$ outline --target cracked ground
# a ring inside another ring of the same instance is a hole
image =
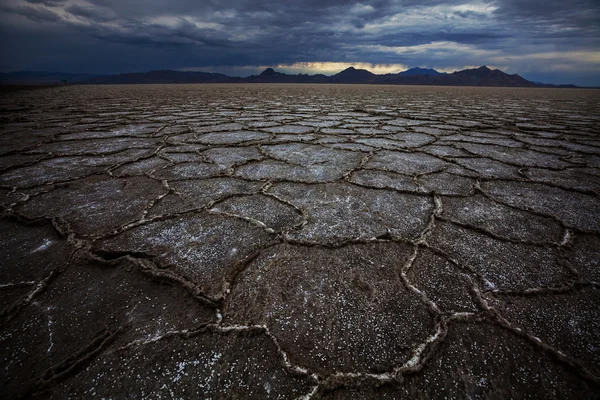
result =
[[[600,398],[600,92],[596,90],[355,86],[331,85],[164,85],[160,86],[80,86],[7,93],[0,98],[0,232],[0,384],[4,398],[212,398],[269,399]]]

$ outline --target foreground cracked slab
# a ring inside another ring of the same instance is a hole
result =
[[[258,398],[279,399],[298,398],[310,391],[313,382],[310,378],[286,369],[280,354],[270,338],[258,328],[247,331],[209,330],[191,334],[176,333],[167,337],[105,352],[80,373],[57,385],[49,397],[53,399],[92,397],[106,398],[123,396],[125,386],[127,392],[143,398]]]
[[[416,295],[403,285],[398,273],[411,254],[411,248],[407,245],[392,243],[374,243],[348,246],[336,249],[284,245],[273,247],[264,252],[238,277],[238,281],[228,298],[224,310],[226,323],[247,325],[265,324],[279,340],[282,348],[288,352],[293,363],[325,375],[337,372],[384,372],[404,363],[411,357],[411,350],[433,332],[434,328],[432,317]]]
[[[427,196],[404,194],[384,190],[362,189],[345,183],[333,183],[316,185],[294,184],[279,184],[272,187],[269,192],[289,202],[301,210],[305,210],[306,218],[306,225],[299,229],[286,234],[290,239],[303,242],[332,243],[394,235],[406,239],[415,239],[425,227],[433,208],[433,201]]]
[[[506,330],[486,323],[464,324],[450,324],[447,336],[440,347],[438,357],[425,367],[421,374],[410,376],[405,385],[410,398],[528,398],[524,395],[533,387],[542,392],[544,398],[592,398],[594,388],[575,374],[570,369],[554,363],[550,357],[529,341]]]
[[[197,285],[204,294],[212,299],[221,297],[229,281],[251,258],[256,256],[261,248],[273,242],[273,236],[262,229],[248,222],[231,217],[204,213],[206,214],[191,214],[139,225],[115,236],[96,242],[93,250],[111,257],[130,254],[153,259],[157,264],[157,268],[171,272]]]
[[[0,344],[2,398],[378,399],[499,398],[592,399],[600,392],[600,99],[598,90],[513,89],[321,85],[256,85],[69,86],[4,94],[0,98]]]

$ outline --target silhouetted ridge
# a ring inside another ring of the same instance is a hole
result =
[[[405,76],[424,75],[431,76],[442,75],[446,73],[441,73],[433,69],[422,68],[418,67],[415,67],[399,73],[398,75]]]
[[[357,69],[353,67],[350,67],[332,76],[331,79],[332,82],[347,83],[364,83],[371,82],[375,80],[377,76],[369,71],[364,69]]]
[[[482,66],[477,68],[467,69],[449,74],[439,72],[434,69],[416,67],[399,73],[378,75],[367,70],[350,67],[332,76],[300,74],[295,75],[278,72],[271,68],[267,68],[258,75],[253,75],[245,78],[233,77],[218,73],[186,71],[161,70],[138,73],[126,73],[114,75],[104,75],[94,76],[90,75],[40,72],[17,72],[0,74],[0,84],[25,84],[29,83],[52,82],[63,79],[73,83],[104,84],[175,83],[327,83],[421,85],[472,86],[541,87],[561,87],[552,85],[538,84],[531,82],[517,74],[509,75],[497,69],[491,69],[486,66]]]
[[[267,68],[259,75],[262,76],[272,76],[277,74],[274,70],[273,68]]]

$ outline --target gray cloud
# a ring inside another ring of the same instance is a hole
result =
[[[9,13],[13,13],[27,18],[32,21],[39,22],[56,22],[60,21],[60,16],[56,13],[46,8],[36,8],[31,6],[25,5],[18,5],[11,7],[2,7],[2,10]]]
[[[599,74],[598,50],[600,42],[600,6],[596,0],[577,0],[573,2],[536,0],[524,2],[517,0],[477,1],[399,0],[381,0],[365,3],[353,1],[294,0],[290,1],[261,0],[255,1],[230,0],[193,2],[186,0],[147,0],[142,2],[129,0],[0,0],[5,15],[0,17],[1,29],[17,42],[31,40],[32,32],[39,32],[39,56],[48,60],[48,64],[68,71],[77,57],[76,45],[71,52],[70,63],[55,60],[43,50],[58,46],[49,42],[62,34],[79,36],[78,43],[89,43],[88,53],[93,52],[104,60],[105,72],[167,68],[221,67],[230,69],[248,65],[264,66],[302,62],[367,62],[375,64],[399,64],[453,69],[473,65],[487,64],[522,74],[541,73],[570,82],[579,73]],[[17,43],[3,41],[0,45],[3,57],[8,48],[12,50],[10,66],[19,65],[19,59],[30,60],[32,56],[19,51]],[[88,54],[81,53],[77,65],[89,71],[103,67],[95,64],[85,67]],[[153,53],[169,59],[148,57]]]
[[[56,6],[65,3],[65,0],[26,0],[27,3],[38,4],[42,4],[48,6]]]

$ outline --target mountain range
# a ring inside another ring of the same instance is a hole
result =
[[[261,74],[244,77],[231,77],[225,74],[204,72],[165,70],[161,70],[138,73],[127,73],[112,75],[75,74],[26,71],[5,73],[0,73],[0,84],[22,85],[27,84],[151,84],[166,83],[338,83],[361,84],[431,85],[458,86],[532,87],[576,87],[572,85],[550,85],[531,82],[516,74],[509,75],[500,70],[482,66],[478,68],[464,70],[451,73],[442,73],[432,69],[420,68],[416,67],[399,73],[375,74],[367,70],[350,67],[332,76],[320,74],[311,75],[305,74],[294,75],[277,72],[271,68],[265,69]]]

